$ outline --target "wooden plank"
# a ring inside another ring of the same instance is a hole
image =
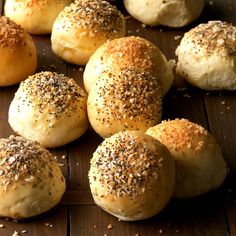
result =
[[[221,193],[214,192],[214,195],[211,194],[197,199],[181,201],[173,201],[158,215],[147,220],[135,222],[123,222],[105,212],[97,206],[89,206],[71,207],[71,229],[70,227],[71,236],[80,235],[111,235],[115,236],[124,235],[138,235],[142,236],[157,235],[162,235],[171,236],[175,235],[188,236],[192,235],[197,236],[213,236],[228,235],[227,223],[224,216],[223,201]],[[113,228],[108,230],[108,224],[111,224]]]
[[[67,234],[67,216],[68,212],[67,207],[63,206],[58,206],[49,212],[40,216],[30,219],[23,221],[15,222],[11,220],[8,221],[3,219],[0,219],[0,224],[2,224],[4,228],[0,228],[0,235],[3,236],[9,236],[13,235],[14,231],[18,232],[20,234],[18,235],[35,236],[66,236]]]
[[[78,190],[74,191],[66,191],[65,195],[63,197],[61,204],[66,205],[94,205],[94,202],[90,191],[83,191]]]
[[[4,4],[4,0],[1,0],[0,3],[0,15],[3,15],[3,10]]]
[[[27,235],[69,235],[73,236],[82,235],[137,235],[182,235],[186,236],[205,235],[215,236],[222,235],[236,235],[236,219],[235,194],[228,201],[229,193],[224,188],[193,200],[177,201],[173,200],[163,212],[149,220],[131,223],[119,221],[94,205],[92,197],[90,193],[87,175],[89,167],[89,161],[96,148],[103,140],[90,128],[81,138],[63,147],[52,150],[53,154],[58,156],[59,162],[63,164],[62,169],[63,173],[67,178],[68,188],[60,206],[48,213],[25,222],[17,224],[10,221],[0,220],[0,224],[4,224],[6,228],[0,229],[0,236],[11,235],[16,230],[20,233],[23,229],[28,231]],[[236,168],[234,157],[236,153],[235,147],[236,137],[234,133],[234,118],[236,114],[235,107],[235,93],[223,93],[220,97],[218,92],[207,95],[202,91],[194,88],[183,82],[181,78],[177,78],[174,86],[164,99],[163,108],[163,119],[182,117],[187,118],[202,125],[206,128],[210,129],[222,146],[223,151],[233,170]],[[161,49],[168,59],[175,59],[175,50],[180,41],[174,38],[178,35],[182,36],[184,32],[202,22],[219,19],[235,23],[236,0],[207,0],[204,12],[198,20],[188,26],[178,30],[160,26],[156,27],[143,27],[141,23],[128,17],[127,35],[136,35],[141,36],[151,41]],[[76,80],[79,85],[83,88],[83,67],[68,64],[53,54],[51,47],[49,36],[34,36],[38,53],[38,64],[37,71],[48,70],[66,74]],[[0,88],[0,137],[6,137],[13,132],[9,126],[7,120],[8,107],[18,86],[13,86],[6,88]],[[118,1],[113,1],[125,13],[124,7]],[[234,186],[234,182],[228,182],[227,188]],[[44,226],[47,222],[53,225],[53,228]],[[110,230],[106,227],[111,223],[114,228]],[[0,10],[4,1],[0,0]],[[227,212],[226,212],[223,204],[227,204]],[[182,90],[185,86],[188,90]],[[226,104],[220,104],[223,100]],[[65,159],[60,158],[65,155]],[[68,211],[66,206],[70,206]],[[229,222],[226,221],[229,216]]]
[[[230,177],[227,184],[228,191],[228,195],[226,201],[227,210],[229,229],[230,235],[236,235],[236,212],[235,201],[236,197],[235,192],[235,188],[231,186],[235,186],[236,174],[236,162],[235,158],[236,154],[236,145],[235,147],[236,140],[235,127],[236,105],[236,101],[235,92],[223,92],[216,92],[206,93],[205,98],[206,112],[207,112],[210,129],[212,133],[216,138],[220,145],[222,149],[223,154],[227,161],[230,169]],[[235,15],[236,9],[236,1],[225,1],[223,5],[221,0],[215,0],[212,6],[208,5],[205,13],[208,12],[212,19],[219,19],[227,21],[232,24],[236,25],[236,19]]]
[[[167,119],[184,118],[188,119],[191,121],[199,124],[206,128],[208,128],[208,127],[205,110],[204,106],[203,97],[201,91],[191,88],[180,88],[178,89],[172,89],[167,95],[164,99],[163,104],[163,119]]]
[[[10,87],[0,88],[0,111],[1,109],[0,116],[0,138],[4,138],[9,136],[10,134],[14,134],[14,132],[10,127],[9,123],[8,122],[8,111],[10,103],[12,100],[14,96],[15,91],[17,90],[18,86],[12,86]]]
[[[102,139],[97,135],[96,135],[94,131],[90,129],[81,138],[74,142],[69,145],[69,158],[70,180],[70,184],[68,189],[73,190],[89,190],[88,173],[89,168],[90,164],[90,160],[94,152],[99,144],[101,143]]]
[[[236,134],[234,129],[235,125],[236,107],[236,101],[235,92],[229,93],[231,92],[215,92],[205,96],[205,100],[208,117],[209,122],[211,131],[216,138],[222,149],[224,156],[228,162],[231,176],[236,180],[236,158],[235,160],[236,152],[236,146],[231,144],[236,144]]]

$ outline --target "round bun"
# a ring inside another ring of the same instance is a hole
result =
[[[156,140],[149,136],[137,131],[124,131],[116,134],[111,137],[104,140],[94,153],[91,162],[89,174],[90,187],[95,203],[106,211],[122,220],[129,221],[139,220],[148,218],[156,214],[162,210],[170,200],[173,192],[175,180],[175,170],[174,161],[166,147]]]
[[[218,187],[222,184],[227,174],[227,167],[219,146],[211,134],[202,127],[185,119],[177,119],[169,121],[164,121],[160,124],[154,127],[148,129],[146,133],[157,139],[167,147],[175,160],[176,166],[176,182],[174,194],[174,197],[181,198],[186,198],[195,197],[201,194],[205,193]]]
[[[163,54],[157,46],[145,39],[138,37],[131,36],[129,37],[125,37],[112,40],[107,42],[97,49],[95,53],[92,55],[85,68],[84,75],[84,84],[87,91],[89,93],[92,87],[102,72],[107,71],[119,71],[123,67],[134,67],[144,71],[149,71],[154,76],[160,80],[160,85],[162,89],[163,96],[169,89],[173,82],[172,64],[168,62]]]
[[[51,33],[53,23],[60,12],[64,7],[72,2],[72,0],[16,0],[6,0],[4,10],[5,15],[14,21],[19,24],[28,32],[34,34],[44,34]]]
[[[100,75],[89,94],[87,110],[90,123],[96,132],[103,137],[108,137],[119,131],[126,130],[136,130],[145,131],[150,127],[160,122],[161,118],[162,105],[161,96],[161,90],[157,79],[148,72],[141,72],[136,69],[130,68],[123,68],[119,73],[105,72]]]
[[[49,72],[41,72],[30,77],[20,84],[20,86],[16,93],[14,98],[10,105],[9,112],[9,123],[10,125],[16,133],[28,139],[37,141],[43,145],[43,146],[52,148],[64,145],[80,137],[88,128],[88,121],[86,112],[87,96],[74,80],[60,74]]]
[[[236,88],[236,27],[233,26],[225,22],[217,21],[211,21],[205,24],[201,24],[185,34],[181,41],[180,46],[177,48],[176,53],[178,57],[177,72],[179,74],[191,84],[202,89],[211,90],[235,90]]]
[[[33,74],[36,68],[37,64],[37,57],[36,48],[34,43],[30,35],[23,30],[24,29],[6,17],[2,16],[0,19],[0,53],[1,57],[0,62],[0,86],[7,86],[11,85],[16,84],[27,78],[29,75]]]
[[[88,0],[77,0],[61,12],[54,23],[51,38],[53,52],[66,61],[74,64],[85,65],[96,49],[108,40],[124,36],[126,30],[124,17],[116,8],[106,1]]]
[[[140,1],[134,0],[124,0],[124,4],[126,9],[131,16],[145,24],[152,26],[161,25],[172,27],[181,27],[186,25],[198,18],[202,11],[204,6],[204,0],[158,0],[152,1],[154,0],[144,0]]]
[[[0,217],[7,217],[15,219],[19,219],[31,217],[43,213],[47,211],[59,203],[60,200],[65,191],[66,185],[65,180],[57,163],[55,160],[53,155],[43,147],[36,142],[29,141],[21,137],[10,136],[8,139],[0,139],[0,199],[1,197],[0,206]]]

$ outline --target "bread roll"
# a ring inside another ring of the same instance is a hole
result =
[[[85,65],[96,49],[108,40],[124,36],[125,34],[125,20],[123,16],[116,8],[106,1],[98,0],[77,0],[61,12],[54,23],[51,38],[53,52],[66,61],[74,64]]]
[[[163,209],[169,201],[174,188],[175,178],[175,174],[174,161],[165,146],[151,137],[140,132],[134,131],[124,131],[116,134],[111,137],[104,140],[94,153],[91,162],[89,174],[90,187],[95,203],[109,213],[125,221],[131,221],[145,219],[155,215]]]
[[[16,93],[14,98],[10,105],[8,118],[10,126],[18,134],[28,139],[37,141],[43,145],[43,146],[52,148],[64,145],[80,137],[88,128],[88,121],[86,111],[87,96],[74,80],[60,74],[49,72],[41,72],[30,77],[19,85],[20,86]]]
[[[151,26],[162,25],[173,27],[181,27],[186,25],[198,18],[202,11],[204,6],[204,0],[144,0],[140,1],[132,0],[124,0],[124,4],[126,9],[130,14],[132,16],[143,23]]]
[[[51,33],[53,23],[60,12],[65,6],[70,4],[73,0],[6,0],[4,10],[5,15],[14,21],[19,24],[28,32],[34,34],[46,34]]]
[[[188,32],[184,35],[176,52],[177,57],[178,55],[177,72],[179,74],[191,84],[202,89],[211,90],[236,90],[236,63],[235,65],[236,57],[236,27],[233,26],[225,22],[217,21],[211,21],[205,24],[201,24]]]
[[[154,75],[160,81],[163,97],[169,89],[173,82],[173,78],[172,67],[171,62],[167,62],[166,58],[156,45],[143,38],[131,36],[129,37],[124,37],[116,39],[109,41],[101,46],[96,51],[91,57],[88,62],[85,68],[84,75],[84,84],[87,91],[89,93],[93,85],[102,72],[107,71],[119,71],[123,67],[135,67],[140,69],[144,71],[148,71]]]
[[[108,137],[119,131],[126,130],[136,130],[145,131],[150,127],[160,122],[161,118],[162,105],[161,96],[161,90],[157,79],[148,72],[147,71],[143,72],[133,68],[123,68],[119,73],[105,72],[101,74],[93,88],[89,93],[87,109],[90,123],[96,132],[103,137]]]
[[[7,217],[15,219],[19,219],[31,217],[43,213],[47,211],[59,203],[60,200],[65,191],[66,183],[61,171],[52,154],[36,142],[29,141],[21,137],[11,136],[5,139],[4,138],[0,139],[0,217]]]
[[[16,84],[27,78],[27,76],[33,74],[36,68],[37,64],[37,55],[35,46],[33,41],[30,35],[23,30],[23,28],[18,25],[14,22],[8,18],[3,16],[0,19],[0,56],[1,54],[0,63],[0,86],[7,86],[11,85]]]
[[[186,198],[195,197],[201,194],[205,193],[218,187],[223,183],[227,173],[227,167],[219,146],[213,136],[202,127],[185,119],[174,119],[176,120],[164,121],[160,124],[148,129],[146,133],[157,139],[167,147],[175,160],[176,172],[176,183],[174,193],[174,197],[181,198]]]

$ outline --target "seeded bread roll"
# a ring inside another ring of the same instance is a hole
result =
[[[65,6],[70,4],[73,0],[6,0],[4,10],[5,15],[14,21],[19,24],[28,32],[34,34],[46,34],[51,33],[53,23],[60,12]]]
[[[47,211],[59,203],[60,200],[65,191],[66,185],[65,180],[57,163],[52,154],[36,142],[29,141],[21,137],[10,136],[9,138],[5,139],[4,138],[0,139],[0,217],[7,217],[15,219],[19,219],[31,217],[43,213]]]
[[[99,47],[89,60],[85,68],[84,75],[84,84],[87,91],[89,93],[92,87],[102,72],[107,71],[111,71],[113,72],[118,70],[122,67],[135,67],[143,70],[144,71],[148,71],[154,75],[160,81],[163,97],[169,89],[173,82],[173,78],[172,67],[171,62],[168,62],[163,54],[156,45],[143,38],[131,36],[129,37],[124,37],[117,39],[111,40]]]
[[[166,147],[156,140],[149,136],[137,131],[124,131],[116,134],[111,137],[104,140],[94,153],[91,162],[89,174],[90,187],[95,203],[109,213],[125,221],[131,221],[145,219],[150,217],[160,212],[166,205],[169,201],[174,188],[175,178],[175,172],[174,161]]]
[[[0,19],[0,53],[1,57],[0,62],[0,86],[7,86],[11,85],[16,84],[27,78],[27,76],[33,74],[36,68],[37,64],[37,55],[35,46],[33,41],[30,35],[23,30],[23,28],[18,25],[14,22],[8,18],[3,16]]]
[[[235,90],[236,88],[236,27],[233,26],[225,22],[217,21],[211,21],[205,24],[201,24],[188,32],[183,37],[179,46],[176,51],[176,55],[178,56],[177,73],[179,74],[191,84],[202,89],[211,90]]]
[[[19,85],[20,86],[16,93],[14,98],[10,105],[9,112],[9,124],[16,133],[28,139],[37,141],[43,145],[43,146],[52,148],[64,145],[80,137],[88,128],[88,121],[86,112],[87,96],[74,80],[65,76],[64,75],[50,72],[41,72],[30,77]]]
[[[148,72],[147,71],[143,72],[133,68],[123,68],[119,73],[105,72],[99,77],[89,94],[87,107],[89,120],[94,130],[102,137],[108,137],[119,131],[126,130],[136,130],[145,131],[150,127],[160,122],[161,118],[162,105],[161,96],[161,90],[157,79]]]
[[[131,16],[145,24],[152,26],[161,25],[172,27],[181,27],[186,25],[198,18],[202,11],[204,6],[204,0],[144,0],[140,1],[134,0],[124,0],[124,4],[126,9]]]
[[[169,121],[164,121],[160,124],[148,129],[146,133],[157,139],[167,147],[175,160],[176,172],[176,183],[174,193],[174,197],[181,198],[186,198],[195,197],[201,194],[205,193],[218,187],[222,184],[227,174],[227,167],[219,146],[213,136],[202,127],[185,119],[176,119]]]
[[[74,64],[85,65],[96,49],[108,40],[124,36],[125,34],[125,20],[123,16],[116,8],[106,1],[98,0],[77,0],[61,12],[54,23],[51,37],[52,49],[57,55],[66,61]]]

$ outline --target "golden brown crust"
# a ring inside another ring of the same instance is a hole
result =
[[[144,133],[135,131],[126,131],[117,133],[111,137],[104,140],[94,153],[91,162],[89,173],[90,186],[92,194],[96,204],[111,214],[123,220],[129,221],[145,219],[150,217],[156,214],[162,210],[168,202],[172,194],[174,188],[175,176],[174,160],[164,145]]]
[[[87,96],[74,80],[61,74],[53,72],[41,72],[29,77],[21,83],[19,88],[15,94],[14,98],[9,107],[8,121],[13,130],[17,133],[28,139],[37,141],[46,147],[58,147],[70,142],[80,137],[88,128],[88,123],[86,107],[87,103]]]
[[[207,146],[209,147],[213,145],[213,138],[205,139],[201,138],[210,134],[201,126],[197,124],[193,123],[186,119],[180,119],[176,118],[178,119],[172,120],[162,121],[158,126],[157,130],[153,127],[149,129],[148,134],[154,137],[157,131],[158,133],[158,140],[164,142],[170,149],[181,152],[187,149],[191,150],[195,153],[202,152]]]
[[[175,160],[176,172],[176,182],[173,196],[179,198],[186,198],[195,197],[207,192],[220,186],[223,182],[227,174],[227,168],[226,163],[222,155],[220,147],[212,135],[200,125],[193,123],[186,119],[176,119],[174,120],[164,121],[160,124],[148,129],[146,133],[155,138],[167,147]]]
[[[117,73],[124,68],[129,67],[136,68],[141,71],[147,72],[151,74],[159,80],[162,91],[162,96],[166,93],[172,84],[173,80],[172,67],[165,57],[162,53],[157,46],[145,39],[138,37],[132,36],[127,37],[123,37],[109,41],[101,46],[91,57],[85,68],[84,77],[84,82],[86,90],[89,92],[102,72],[106,71],[110,71],[113,73]]]
[[[20,25],[18,25],[13,21],[12,21],[8,18],[4,16],[1,16],[0,19],[0,47],[9,47],[13,49],[15,47],[23,45],[25,46],[26,44],[25,33],[23,29]]]
[[[127,65],[131,66],[135,66],[139,65],[139,68],[142,68],[146,70],[150,70],[152,71],[155,64],[152,57],[152,54],[158,53],[156,47],[151,43],[150,42],[139,37],[132,36],[130,37],[126,37],[124,40],[120,39],[115,39],[111,41],[107,44],[106,53],[105,57],[106,56],[107,58],[111,57],[115,61],[119,61],[119,63],[120,67],[127,66]]]

